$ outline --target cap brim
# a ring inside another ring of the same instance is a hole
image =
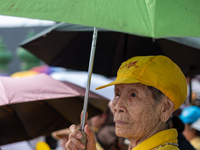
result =
[[[191,125],[192,127],[193,128],[199,131],[200,131],[200,118]]]
[[[110,83],[96,88],[95,90],[101,89],[106,87],[119,84],[134,83],[141,83],[146,85],[147,84],[137,79],[128,77],[129,78],[118,79]]]

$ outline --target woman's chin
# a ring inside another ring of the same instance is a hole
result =
[[[123,131],[125,130],[121,128],[122,129],[118,128],[115,128],[115,132],[118,137],[127,137],[128,133],[127,135],[127,132]]]

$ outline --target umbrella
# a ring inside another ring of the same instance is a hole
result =
[[[42,73],[49,74],[53,72],[53,69],[50,67],[46,65],[40,65],[42,66],[37,66],[30,69],[31,71],[35,71],[39,73]]]
[[[80,86],[86,88],[87,84],[87,77],[88,73],[85,71],[73,71],[68,70],[64,71],[60,71],[56,72],[56,71],[50,74],[50,76],[57,80],[63,81],[67,81]],[[114,98],[114,86],[111,86],[103,89],[97,90],[94,89],[99,86],[107,84],[113,81],[115,79],[106,78],[105,76],[93,73],[91,79],[90,91],[91,91],[100,95],[102,95],[108,99],[111,100]]]
[[[196,47],[192,47],[190,38],[181,38],[155,39],[136,36],[134,35],[100,29],[99,29],[97,45],[96,46],[96,52],[93,70],[94,73],[101,74],[109,77],[116,76],[117,70],[121,63],[126,60],[133,56],[142,55],[156,55],[160,54],[165,55],[171,58],[174,62],[178,64],[186,76],[192,76],[196,74],[200,73],[200,65],[199,61],[200,55],[200,45],[198,45],[199,41],[192,43]],[[38,57],[42,60],[49,65],[53,66],[57,66],[84,71],[87,71],[88,67],[88,63],[90,50],[90,43],[92,35],[93,28],[89,27],[62,23],[59,23],[39,33],[33,37],[22,42],[20,45]]]
[[[199,28],[200,22],[200,17],[199,19],[200,11],[199,7],[200,5],[200,1],[198,0],[188,1],[190,0],[165,0],[128,0],[124,1],[118,0],[105,0],[97,1],[85,0],[81,1],[67,0],[61,0],[57,1],[51,0],[43,0],[42,2],[39,0],[14,0],[10,1],[6,0],[1,0],[0,13],[2,15],[7,15],[24,17],[51,20],[59,22],[64,22],[83,25],[92,26],[108,29],[121,32],[153,37],[158,38],[158,37],[187,36],[200,36],[200,32]]]
[[[83,103],[84,99],[85,89],[78,86],[69,82],[64,82],[58,81],[45,74],[37,74],[39,75],[18,78],[8,77],[0,77],[0,87],[1,91],[0,98],[0,134],[1,132],[0,141],[0,145],[3,145],[15,142],[32,139],[42,135],[49,135],[54,131],[69,127],[73,123],[77,124],[81,121],[79,117],[82,110]],[[105,98],[94,93],[90,92],[89,95],[89,102],[88,107],[89,117],[102,113],[107,107],[109,100],[105,99]]]
[[[20,77],[33,76],[37,74],[38,74],[38,72],[30,70],[28,71],[22,71],[16,72],[10,75],[12,77]]]

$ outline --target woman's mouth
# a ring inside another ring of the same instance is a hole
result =
[[[118,120],[114,120],[116,126],[119,126],[127,124],[127,122],[125,121]]]

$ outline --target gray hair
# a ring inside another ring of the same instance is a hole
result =
[[[164,95],[165,97],[165,94],[163,93],[158,89],[154,87],[150,86],[148,86],[148,89],[151,91],[152,95],[152,96],[156,102],[160,102]],[[166,123],[168,127],[169,127],[169,126],[172,116],[167,120],[167,122]]]
[[[148,88],[151,92],[152,93],[152,97],[157,101],[155,102],[161,102],[159,101],[163,98],[164,94],[158,89],[151,86],[148,86]]]

